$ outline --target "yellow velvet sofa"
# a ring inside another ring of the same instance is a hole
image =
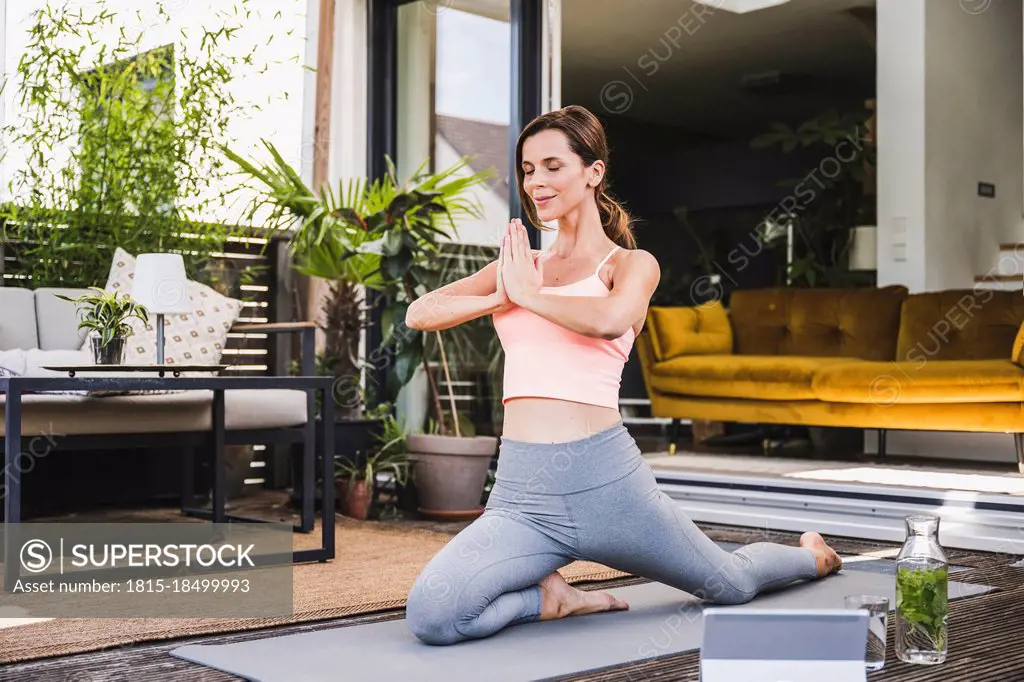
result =
[[[1024,294],[997,290],[952,290],[911,294],[902,285],[866,289],[812,289],[782,288],[735,291],[727,309],[718,301],[691,307],[651,307],[636,344],[653,415],[661,418],[880,429],[882,451],[886,429],[1013,433],[1020,467],[1024,474],[1024,374],[1020,363],[1024,339]]]

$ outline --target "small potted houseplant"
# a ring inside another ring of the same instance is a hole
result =
[[[376,497],[376,474],[391,472],[397,491],[408,485],[412,461],[406,450],[404,430],[392,414],[383,419],[383,431],[379,434],[377,447],[365,454],[358,452],[353,460],[336,457],[335,478],[338,505],[343,514],[361,520],[368,518]]]
[[[100,365],[122,365],[126,341],[134,332],[127,320],[135,317],[144,323],[148,322],[148,312],[146,308],[121,292],[108,292],[97,287],[90,287],[90,292],[73,299],[66,296],[57,294],[58,298],[77,304],[80,319],[78,328],[90,330],[90,342],[94,363]]]

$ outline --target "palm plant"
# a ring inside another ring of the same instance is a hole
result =
[[[423,351],[423,335],[411,333],[404,323],[407,307],[430,286],[442,240],[451,239],[461,218],[482,216],[481,207],[470,191],[490,180],[491,172],[470,173],[466,157],[437,173],[427,172],[425,161],[404,184],[399,182],[393,162],[387,158],[388,173],[372,181],[353,179],[340,183],[337,189],[326,186],[315,194],[270,142],[263,142],[272,157],[268,164],[258,165],[225,148],[225,154],[248,176],[262,185],[246,216],[249,221],[265,206],[270,212],[262,222],[272,229],[288,229],[292,234],[290,247],[298,272],[339,284],[331,290],[336,302],[328,302],[328,348],[349,348],[345,344],[329,340],[343,332],[331,322],[354,319],[340,312],[346,301],[351,304],[351,286],[362,286],[379,291],[392,303],[382,312],[382,348],[395,358],[394,375],[400,386],[409,382],[420,364],[426,371],[436,416],[443,423],[440,398]],[[443,371],[449,372],[439,334]],[[360,307],[360,318],[365,320],[367,311]]]

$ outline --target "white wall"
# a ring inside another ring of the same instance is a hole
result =
[[[995,272],[1000,242],[1020,239],[1021,213],[1024,202],[1024,76],[1022,69],[1022,9],[1020,0],[994,0],[988,8],[977,14],[967,14],[959,1],[927,2],[925,37],[926,59],[926,179],[925,286],[927,290],[973,286],[975,276]],[[996,184],[996,198],[978,197],[979,181]]]
[[[955,0],[878,0],[877,46],[878,138],[878,285],[903,283],[913,292],[974,286],[974,277],[995,270],[1000,242],[1019,239],[1024,198],[1024,71],[1022,67],[1022,13],[1020,0],[993,0],[982,13],[970,14]],[[988,199],[977,196],[978,181],[996,184],[996,198]]]
[[[925,15],[925,0],[877,0],[877,142],[878,286],[901,283],[916,291],[925,289]]]
[[[258,139],[269,138],[295,167],[301,168],[305,156],[311,156],[312,146],[304,141],[303,116],[305,72],[307,0],[249,0],[251,13],[244,21],[244,30],[238,34],[233,52],[242,53],[259,45],[256,65],[237,70],[231,89],[237,103],[246,105],[246,114],[232,118],[229,128],[233,148],[241,153],[266,158]],[[151,4],[132,0],[107,0],[106,6],[115,13],[130,38],[142,32],[142,51],[174,42],[176,49],[183,46],[193,55],[199,54],[200,26],[215,27],[215,10],[223,11],[232,5],[226,0],[190,0],[164,3],[172,15],[170,22],[160,19]],[[46,5],[46,0],[18,0],[6,5],[6,29],[3,34],[7,69],[13,72],[27,46],[32,13]],[[21,114],[14,100],[19,83],[14,78],[3,95],[8,122],[16,123]],[[213,220],[239,220],[242,196],[235,203],[222,207],[206,218]],[[102,43],[114,44],[118,36],[99,33],[86,43],[86,56],[95,55]],[[69,9],[84,8],[87,17],[96,11],[97,3],[92,0],[69,0]],[[13,149],[5,164],[4,179],[23,161],[24,156]],[[180,35],[183,28],[189,36],[188,42]],[[266,73],[259,73],[266,64]],[[53,156],[61,157],[59,149]]]

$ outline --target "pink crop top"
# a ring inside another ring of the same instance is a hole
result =
[[[560,399],[618,409],[619,392],[623,367],[630,354],[635,334],[632,327],[614,341],[586,336],[560,326],[528,310],[515,306],[510,309],[492,316],[495,328],[505,352],[503,405],[510,399],[520,397],[538,397]],[[542,287],[541,292],[556,295],[606,297],[611,293],[599,277],[600,269],[617,250],[617,245],[601,262],[590,277],[568,285]]]

